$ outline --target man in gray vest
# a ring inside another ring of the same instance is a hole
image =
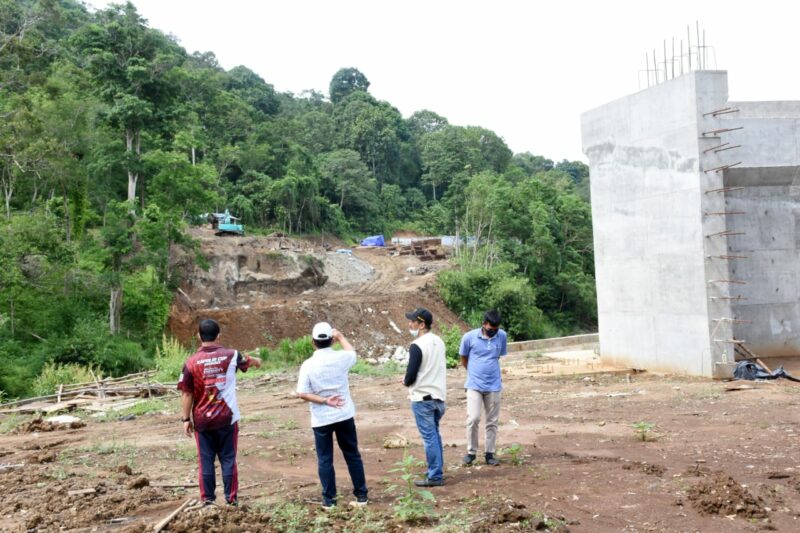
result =
[[[409,362],[403,383],[408,388],[417,427],[423,441],[428,468],[426,478],[414,481],[416,486],[430,487],[443,485],[443,470],[444,464],[443,447],[439,429],[440,421],[446,411],[446,369],[445,346],[441,338],[431,332],[433,317],[429,311],[423,308],[419,308],[405,315],[409,322],[409,332],[415,339],[411,344],[409,351]]]

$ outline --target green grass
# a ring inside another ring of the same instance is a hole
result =
[[[55,394],[60,384],[85,383],[94,381],[92,374],[92,370],[99,381],[103,377],[102,373],[99,369],[87,367],[75,364],[59,364],[50,362],[45,365],[39,374],[34,380],[32,390],[34,396],[41,396]]]
[[[141,416],[154,413],[169,412],[177,412],[178,404],[177,400],[169,401],[169,402],[162,399],[149,399],[116,412],[116,416],[123,416],[131,414],[138,416]]]
[[[293,419],[288,419],[279,423],[278,426],[281,429],[289,431],[299,429],[299,425],[297,421]]]
[[[264,412],[255,413],[246,415],[242,415],[241,419],[240,419],[242,423],[254,423],[264,421],[273,421],[277,418]]]
[[[178,446],[174,451],[175,457],[182,461],[189,462],[194,462],[197,460],[197,456],[196,447],[188,444],[184,444]]]
[[[291,502],[287,502],[271,506],[262,510],[271,514],[270,525],[277,530],[287,533],[302,533],[315,530],[313,521],[310,516],[308,506],[301,504]]]
[[[120,455],[135,456],[137,452],[136,446],[130,443],[122,441],[111,440],[110,442],[100,442],[88,447],[81,448],[78,450],[101,455]]]
[[[397,362],[391,360],[381,365],[373,365],[366,362],[362,359],[358,359],[355,365],[351,369],[352,373],[365,376],[371,376],[386,377],[396,375],[405,371]]]
[[[26,418],[18,414],[11,414],[5,416],[0,423],[0,434],[7,434],[13,431],[24,422]]]

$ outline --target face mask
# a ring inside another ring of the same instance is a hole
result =
[[[417,337],[419,334],[419,329],[408,329],[409,332],[412,337]]]
[[[484,328],[484,332],[487,337],[492,338],[497,334],[498,330],[499,329],[490,329]]]

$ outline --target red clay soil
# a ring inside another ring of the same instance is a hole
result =
[[[411,442],[407,452],[420,459],[424,455],[400,377],[352,377],[351,386],[357,409],[356,422],[370,490],[370,506],[361,512],[344,507],[331,516],[322,513],[308,406],[292,397],[296,376],[288,374],[241,381],[238,392],[242,414],[239,455],[241,509],[184,513],[167,531],[287,531],[292,520],[296,531],[325,526],[330,530],[419,531],[438,527],[448,531],[563,531],[600,533],[625,531],[710,532],[797,531],[800,517],[799,385],[780,382],[749,390],[726,392],[723,383],[666,376],[634,376],[630,384],[624,376],[600,375],[586,382],[582,377],[519,377],[512,371],[505,375],[498,445],[502,449],[518,443],[522,449],[516,460],[506,451],[498,468],[481,463],[467,469],[459,464],[465,451],[463,371],[448,371],[448,409],[442,421],[446,484],[434,489],[433,512],[426,523],[411,525],[396,521],[393,506],[398,493],[389,487],[401,482],[394,466],[406,450],[382,447],[386,436],[398,433]],[[158,486],[197,482],[194,442],[181,434],[177,400],[172,400],[167,412],[140,416],[134,420],[101,422],[88,418],[85,428],[53,432],[0,435],[0,455],[4,464],[26,463],[24,469],[0,469],[0,531],[41,531],[145,531],[188,498],[198,496],[195,486],[184,490]],[[342,504],[352,499],[345,465],[338,453],[335,460]],[[655,424],[650,440],[641,442],[632,426],[640,420]],[[502,364],[521,368],[536,361],[530,354],[512,354]],[[52,462],[32,465],[29,456],[46,452],[56,455]],[[96,489],[89,494],[68,496],[69,490]],[[136,479],[147,478],[148,486],[133,488]],[[741,412],[760,413],[759,417],[741,417]]]

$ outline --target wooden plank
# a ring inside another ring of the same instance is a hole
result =
[[[93,494],[97,493],[95,488],[91,488],[89,489],[82,489],[72,490],[68,491],[68,495],[71,496],[85,495],[89,494]]]
[[[172,519],[176,516],[185,508],[190,505],[197,502],[197,500],[193,498],[188,499],[181,505],[158,523],[153,527],[153,532],[158,533],[164,529]]]
[[[772,374],[772,371],[769,366],[766,365],[760,358],[756,358],[755,361],[758,364],[762,366],[765,370],[771,374]]]

